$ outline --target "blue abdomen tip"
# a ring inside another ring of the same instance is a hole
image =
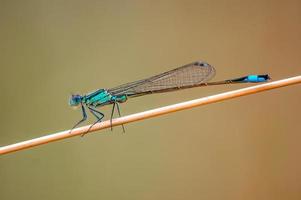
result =
[[[259,82],[266,82],[269,78],[269,76],[267,75],[249,75],[248,77],[247,75],[247,80],[245,81],[250,82],[256,83]]]

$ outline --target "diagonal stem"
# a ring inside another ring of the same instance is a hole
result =
[[[289,78],[253,86],[214,95],[180,103],[167,106],[146,111],[122,117],[112,120],[112,126],[122,125],[123,124],[146,119],[178,111],[195,107],[209,104],[222,101],[229,99],[265,91],[278,88],[295,84],[301,83],[301,76],[298,76]],[[52,142],[68,138],[75,136],[81,135],[87,131],[91,125],[81,127],[74,129],[70,134],[70,130],[68,130],[52,134],[29,140],[13,144],[6,146],[0,147],[0,155],[9,153]],[[111,128],[110,120],[109,120],[96,124],[88,131],[91,132],[96,131],[107,128]]]

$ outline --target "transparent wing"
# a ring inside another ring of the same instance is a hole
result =
[[[192,87],[198,84],[207,82],[214,77],[215,73],[215,68],[205,62],[197,61],[198,62],[191,63],[181,67],[163,73],[149,78],[129,83],[118,86],[114,88],[108,90],[109,93],[113,95],[126,95],[130,97],[133,96],[138,96],[150,93],[156,93],[175,90],[183,88]]]

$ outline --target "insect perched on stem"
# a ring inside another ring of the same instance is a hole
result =
[[[149,78],[121,85],[111,89],[99,89],[93,92],[83,95],[76,94],[71,96],[69,103],[72,107],[80,106],[82,111],[82,118],[79,122],[75,124],[71,130],[87,119],[86,107],[97,119],[90,127],[87,132],[97,123],[103,120],[104,114],[97,110],[96,108],[111,104],[113,104],[110,121],[111,123],[116,106],[119,116],[121,116],[119,104],[125,102],[129,98],[155,93],[159,93],[173,91],[190,88],[213,85],[244,83],[255,83],[268,81],[270,78],[268,74],[260,75],[250,75],[237,78],[214,82],[207,82],[214,77],[215,73],[214,67],[205,62],[197,61],[154,76]],[[124,132],[125,132],[123,124],[122,126]]]

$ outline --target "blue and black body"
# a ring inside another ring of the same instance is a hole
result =
[[[129,97],[130,98],[149,94],[167,92],[196,87],[215,85],[243,83],[254,83],[265,82],[270,79],[269,75],[250,75],[232,79],[214,82],[208,82],[214,77],[215,73],[214,67],[205,62],[197,61],[164,73],[145,79],[121,85],[111,89],[100,89],[84,95],[72,95],[69,102],[70,106],[81,106],[83,118],[71,129],[74,128],[87,119],[87,116],[85,107],[96,117],[97,121],[91,125],[91,127],[102,120],[105,115],[95,108],[107,105],[112,104],[113,108],[111,114],[111,123],[116,106],[120,117],[120,112],[119,103],[125,103]]]

